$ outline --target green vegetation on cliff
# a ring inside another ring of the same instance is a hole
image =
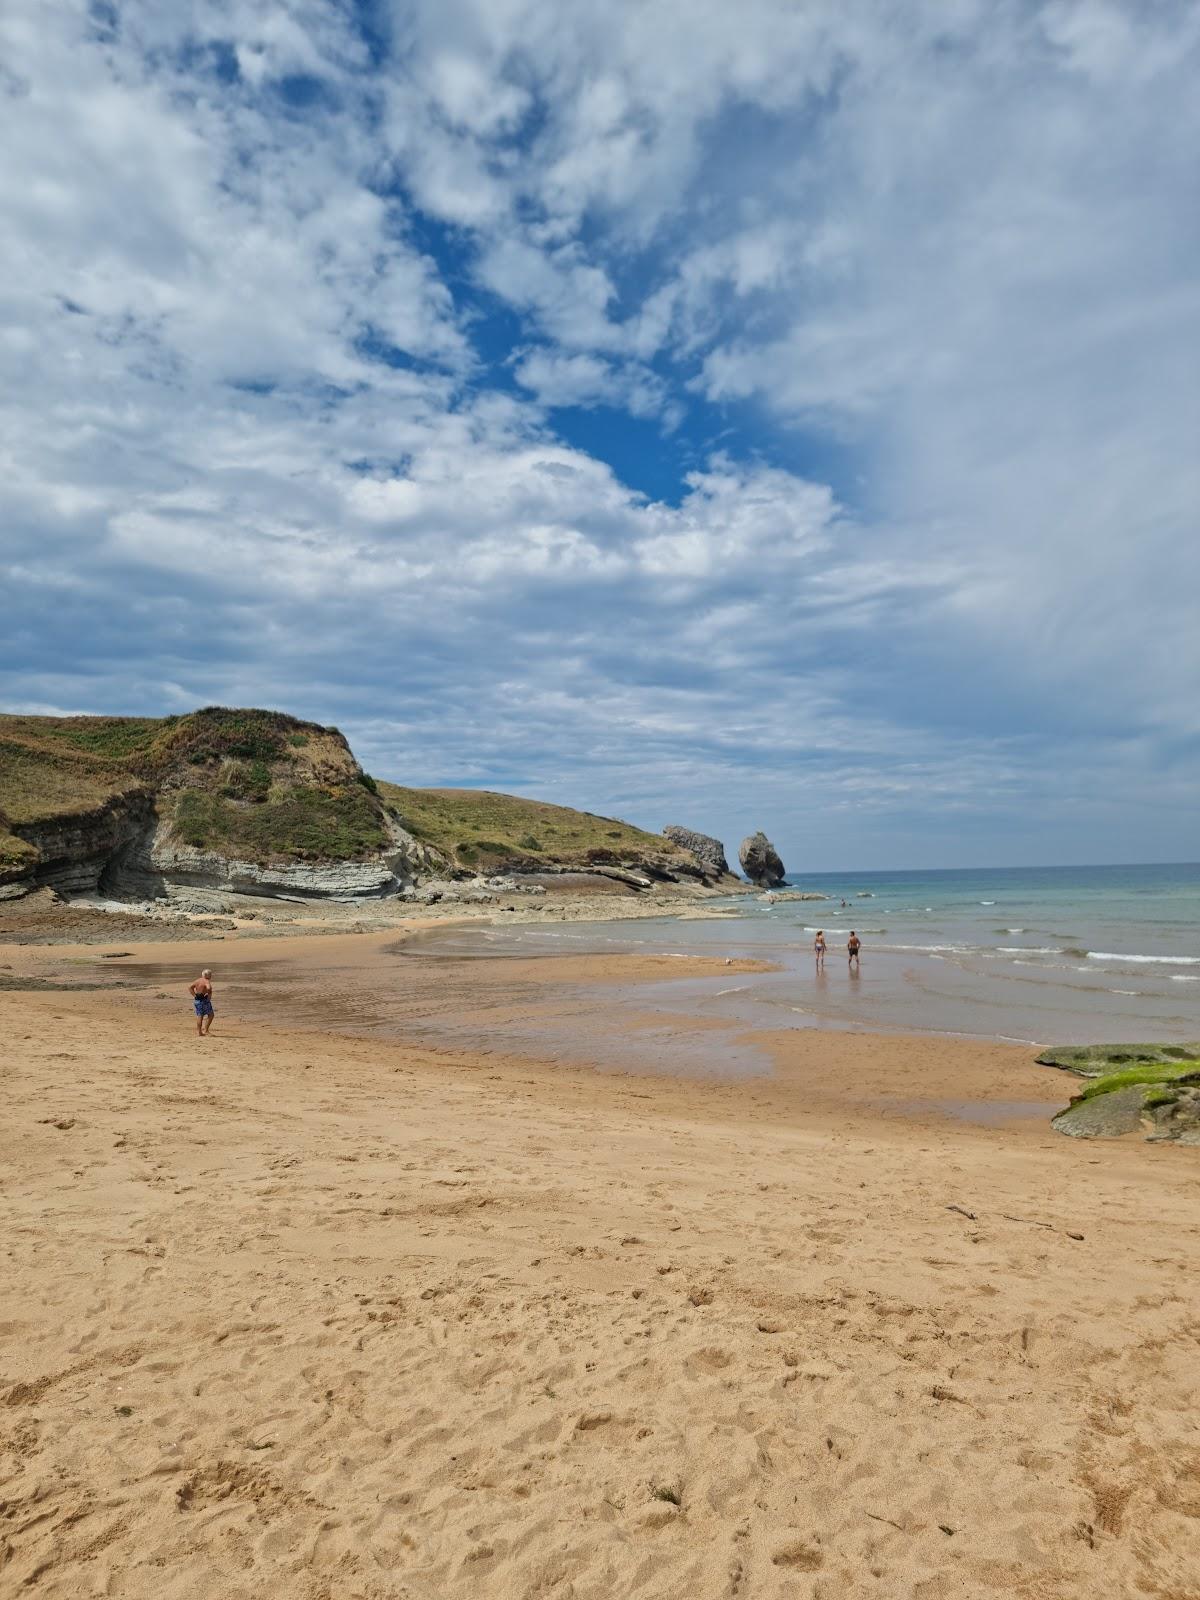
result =
[[[484,790],[407,788],[379,780],[379,795],[408,832],[455,864],[486,871],[512,863],[587,867],[625,862],[659,863],[668,867],[689,863],[692,859],[668,840],[620,821],[544,802]]]
[[[124,766],[62,741],[42,738],[11,727],[14,722],[25,724],[44,719],[0,717],[0,813],[9,827],[41,822],[63,815],[78,815],[102,804],[113,795],[139,786],[141,780]]]
[[[294,785],[269,794],[262,804],[240,805],[219,794],[195,789],[182,791],[173,812],[174,830],[181,843],[228,857],[258,863],[277,861],[355,860],[384,849],[388,842],[387,833],[365,787],[356,786],[330,791]]]

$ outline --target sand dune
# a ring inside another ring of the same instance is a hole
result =
[[[830,1035],[793,1036],[771,1083],[710,1085],[562,1070],[506,1059],[227,1021],[200,1047],[184,1016],[129,993],[2,993],[4,1304],[0,1317],[0,1594],[169,1600],[443,1600],[458,1596],[550,1600],[1017,1596],[1189,1600],[1200,1594],[1200,1328],[1194,1274],[1200,1219],[1193,1151],[1066,1142],[1034,1120],[987,1128],[929,1112],[881,1116],[879,1096],[900,1081],[921,1097],[962,1093],[951,1045]],[[1017,1051],[966,1049],[968,1092],[1053,1100],[1063,1086]]]

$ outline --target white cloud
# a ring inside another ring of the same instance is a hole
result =
[[[580,352],[567,353],[542,347],[523,352],[514,367],[514,375],[521,387],[531,392],[544,407],[593,407],[601,404],[625,409],[636,418],[660,417],[668,427],[676,426],[682,414],[678,402],[671,399],[666,383],[650,370],[636,362],[615,363],[593,354]]]
[[[1197,582],[1197,216],[1187,201],[1198,134],[1195,9],[1089,0],[900,8],[881,1],[551,5],[542,0],[405,0],[367,41],[344,9],[300,0],[200,0],[186,11],[128,2],[115,18],[13,0],[0,17],[0,115],[8,160],[0,177],[0,555],[10,599],[6,700],[87,708],[269,699],[342,721],[395,776],[509,780],[655,823],[657,807],[726,829],[749,805],[812,824],[809,788],[823,796],[816,842],[848,859],[863,818],[891,819],[906,848],[950,819],[992,816],[1013,842],[1044,828],[1111,856],[1152,789],[1166,850],[1189,839],[1200,660],[1190,613]],[[689,470],[676,504],[650,500],[554,431],[554,412],[570,406],[655,420]],[[507,308],[511,347],[486,366],[482,323],[490,297]],[[848,511],[818,478],[830,438]],[[738,450],[718,453],[726,404]],[[687,437],[688,403],[713,407]]]

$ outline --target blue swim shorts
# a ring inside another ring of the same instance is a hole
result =
[[[214,1009],[211,999],[207,997],[194,997],[194,1008],[196,1017],[204,1017],[214,1015]]]

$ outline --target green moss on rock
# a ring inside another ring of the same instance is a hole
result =
[[[1150,1140],[1200,1144],[1200,1059],[1141,1061],[1089,1081],[1066,1109],[1056,1115],[1052,1122],[1057,1131],[1076,1137],[1118,1137],[1142,1131]],[[1148,1047],[1174,1053],[1180,1047]]]
[[[1089,1078],[1097,1078],[1130,1067],[1193,1060],[1200,1056],[1200,1041],[1179,1044],[1137,1043],[1098,1044],[1081,1046],[1048,1047],[1037,1058],[1038,1063],[1061,1068]]]
[[[1200,1082],[1200,1060],[1192,1060],[1169,1064],[1148,1064],[1127,1068],[1091,1081],[1085,1086],[1078,1098],[1090,1099],[1134,1085],[1161,1085],[1179,1080]]]

